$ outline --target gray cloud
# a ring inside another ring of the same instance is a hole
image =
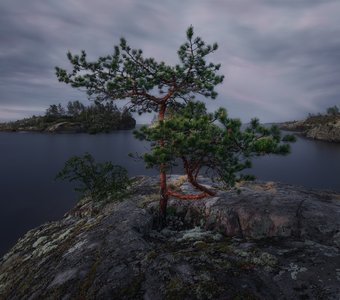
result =
[[[190,0],[186,1],[126,0],[122,1],[102,0],[95,1],[85,0],[56,1],[36,0],[2,0],[0,7],[0,120],[12,119],[42,112],[52,103],[65,103],[70,100],[79,99],[86,102],[86,95],[58,82],[54,74],[54,66],[68,67],[65,53],[69,50],[76,52],[85,49],[91,59],[110,53],[121,36],[125,36],[133,47],[142,48],[146,56],[152,56],[170,63],[177,63],[176,50],[184,40],[186,28],[192,23],[198,35],[208,42],[219,42],[220,48],[210,59],[222,63],[222,71],[226,76],[226,80],[218,89],[220,96],[216,102],[208,101],[210,109],[225,105],[232,116],[240,117],[245,121],[256,115],[264,121],[279,121],[302,118],[310,112],[324,111],[326,107],[340,103],[340,25],[338,21],[340,6],[339,1],[295,0],[280,1],[276,0],[222,0]]]

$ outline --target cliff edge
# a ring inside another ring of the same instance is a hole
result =
[[[246,183],[240,186],[241,194],[234,191],[219,191],[216,197],[191,202],[171,199],[168,211],[168,227],[160,231],[156,230],[154,224],[158,207],[158,179],[153,177],[141,177],[133,186],[128,197],[122,202],[104,202],[94,204],[84,199],[60,221],[48,223],[28,232],[0,261],[0,299],[338,299],[340,294],[340,194],[308,190],[300,187],[268,182]],[[191,190],[189,184],[176,178],[178,189]],[[212,185],[208,180],[202,179],[205,184]]]

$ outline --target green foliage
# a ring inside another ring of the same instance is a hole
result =
[[[98,101],[122,99],[131,99],[130,109],[141,112],[159,111],[159,107],[162,103],[167,106],[177,106],[180,101],[187,101],[194,98],[197,94],[214,99],[218,95],[214,90],[215,85],[221,83],[224,77],[216,74],[220,67],[220,64],[206,63],[205,57],[217,49],[217,44],[207,45],[198,37],[194,37],[192,26],[187,30],[187,41],[178,49],[179,64],[172,66],[168,65],[164,62],[156,62],[154,58],[145,58],[141,49],[133,49],[127,44],[126,40],[122,38],[119,45],[114,47],[114,53],[110,55],[99,57],[97,61],[89,62],[85,50],[80,55],[66,54],[73,68],[70,72],[56,66],[56,74],[59,80],[78,88],[85,88],[89,97]]]
[[[151,153],[145,153],[143,157],[148,168],[157,167],[164,163],[168,170],[182,161],[186,173],[196,178],[199,174],[204,173],[212,177],[217,177],[227,187],[233,186],[237,180],[250,179],[250,176],[241,174],[241,171],[251,167],[251,157],[269,154],[289,154],[289,145],[281,142],[280,131],[277,126],[266,128],[261,125],[257,119],[253,119],[249,126],[242,130],[240,120],[229,118],[225,109],[221,108],[214,113],[207,113],[204,103],[198,102],[189,102],[186,106],[178,110],[172,117],[148,127],[144,126],[139,131],[135,131],[135,136],[142,140],[149,140],[152,144]],[[163,146],[158,142],[162,138]]]
[[[56,179],[67,180],[71,182],[75,181],[80,184],[74,189],[82,194],[82,196],[90,196],[95,201],[102,200],[108,198],[118,198],[125,194],[126,189],[130,183],[130,180],[128,176],[127,170],[120,166],[114,165],[110,162],[100,163],[96,163],[93,158],[88,152],[83,156],[74,156],[67,160],[62,170],[57,174]]]
[[[287,142],[296,142],[297,139],[295,135],[285,135],[282,139],[282,141]]]
[[[71,71],[56,67],[56,74],[59,80],[76,88],[84,88],[90,98],[98,102],[125,99],[130,99],[129,109],[140,113],[158,111],[158,119],[151,127],[145,127],[134,133],[139,139],[151,141],[152,147],[150,153],[145,153],[143,157],[148,167],[156,167],[161,171],[160,190],[161,215],[165,218],[168,193],[165,177],[166,172],[181,161],[190,182],[197,188],[209,194],[205,188],[197,183],[196,178],[200,173],[205,172],[212,176],[216,176],[227,186],[233,186],[237,180],[248,177],[239,172],[251,166],[251,157],[273,153],[278,154],[285,154],[289,152],[289,145],[281,142],[281,136],[278,127],[266,128],[260,125],[258,120],[254,119],[245,130],[241,130],[241,121],[234,119],[228,118],[226,110],[220,109],[212,114],[207,113],[204,103],[195,103],[194,100],[197,95],[213,99],[217,96],[215,86],[223,82],[224,76],[218,74],[221,65],[207,62],[207,56],[217,50],[218,44],[208,45],[199,37],[195,37],[192,25],[187,29],[186,40],[177,51],[179,63],[173,66],[168,65],[164,62],[156,62],[154,58],[145,58],[141,49],[132,49],[124,38],[120,39],[120,44],[114,47],[114,53],[99,58],[95,61],[88,61],[86,52],[82,51],[79,55],[67,54],[68,59],[72,67]]]

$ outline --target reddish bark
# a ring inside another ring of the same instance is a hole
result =
[[[187,175],[188,181],[195,187],[202,192],[198,194],[184,194],[174,191],[169,188],[168,188],[167,192],[169,196],[171,196],[184,200],[197,200],[205,198],[205,197],[214,196],[216,193],[213,191],[198,183],[196,179],[196,176],[193,176],[193,172],[189,165],[189,164],[185,157],[182,157],[182,159],[184,166],[185,171]]]
[[[188,181],[195,187],[199,190],[206,194],[208,196],[214,196],[216,193],[213,191],[198,183],[196,179],[196,176],[193,176],[193,171],[194,173],[195,169],[193,170],[191,169],[187,160],[185,157],[182,157],[183,165],[184,163],[184,168],[188,178]]]
[[[170,196],[172,196],[182,200],[197,200],[202,199],[209,196],[210,195],[204,192],[199,194],[184,194],[174,191],[169,188],[168,187],[167,194]]]
[[[166,211],[168,199],[167,187],[166,176],[165,165],[161,163],[160,168],[160,190],[161,188],[160,195],[160,219],[163,223],[166,219]],[[166,105],[164,101],[160,106],[159,114],[158,117],[159,121],[163,121],[165,117],[165,115]],[[160,140],[160,142],[159,142],[161,146],[164,146],[164,140]]]
[[[215,192],[198,183],[195,176],[192,175],[195,170],[191,170],[188,161],[183,157],[184,168],[188,177],[188,181],[196,188],[202,192],[198,194],[184,194],[174,191],[167,187],[165,164],[160,164],[160,223],[164,224],[166,217],[166,211],[167,207],[168,197],[171,196],[184,200],[198,200],[206,197],[213,196],[216,194]],[[158,120],[161,121],[165,120],[166,104],[167,100],[169,99],[173,92],[169,92],[162,100],[159,105],[159,109]],[[164,140],[161,139],[159,143],[162,148],[164,145]]]
[[[198,183],[190,173],[187,173],[188,177],[188,181],[195,187],[199,190],[203,192],[208,196],[212,196],[216,195],[216,192],[213,191]]]
[[[166,173],[164,169],[164,165],[162,164],[160,168],[160,190],[161,188],[160,195],[160,215],[161,219],[165,220],[166,218],[166,211],[168,199],[168,195],[166,177]]]

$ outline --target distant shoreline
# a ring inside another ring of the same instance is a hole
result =
[[[80,124],[76,124],[72,123],[67,124],[61,123],[57,123],[44,129],[30,128],[7,128],[9,127],[2,125],[4,124],[0,124],[0,132],[17,133],[33,133],[56,134],[76,134],[83,133],[87,134],[110,133],[117,131],[126,130],[132,130],[136,127],[134,126],[130,126],[112,129],[110,130],[100,130],[93,132],[86,130],[86,128]]]
[[[294,132],[302,135],[308,138],[318,140],[335,143],[340,143],[340,113],[332,115],[322,115],[310,116],[304,120],[279,123],[277,123],[280,129]]]

